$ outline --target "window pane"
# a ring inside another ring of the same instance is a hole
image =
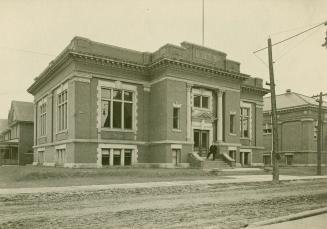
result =
[[[111,99],[111,90],[110,89],[106,89],[102,88],[101,91],[101,96],[102,98]]]
[[[119,149],[114,149],[113,154],[113,165],[121,165],[121,150]]]
[[[128,91],[124,91],[124,100],[127,101],[133,101],[133,93]]]
[[[206,132],[204,132],[202,133],[201,146],[203,148],[207,148],[208,144],[208,137],[207,139],[208,136]]]
[[[110,157],[108,153],[108,155],[104,155],[103,153],[102,158],[102,165],[108,166],[109,165]]]
[[[230,133],[234,133],[234,115],[230,115]]]
[[[122,103],[120,102],[114,101],[113,104],[113,128],[121,128],[122,116]]]
[[[199,148],[199,132],[198,131],[194,131],[194,146],[195,148]]]
[[[173,128],[175,129],[179,129],[179,108],[173,108]]]
[[[194,95],[194,102],[193,100],[194,107],[200,107],[200,101],[201,97],[197,95]]]
[[[124,165],[128,165],[127,166],[132,164],[132,150],[130,149],[125,149],[124,154]]]
[[[209,108],[209,97],[204,97],[203,95],[202,100],[202,108]]]
[[[124,128],[127,129],[132,129],[132,123],[133,105],[132,103],[124,103]]]
[[[110,101],[102,101],[101,108],[102,109],[101,116],[102,127],[110,127]]]
[[[113,99],[120,100],[122,100],[122,91],[120,90],[113,90]]]

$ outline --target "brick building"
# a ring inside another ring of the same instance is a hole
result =
[[[16,101],[12,101],[10,110],[8,115],[8,119],[4,119],[0,120],[0,165],[21,165],[32,164],[33,160],[33,129],[34,131],[33,122],[33,103],[29,102]]]
[[[318,103],[315,101],[316,99],[287,90],[286,93],[276,96],[278,120],[278,133],[279,151],[282,157],[280,164],[283,165],[306,166],[311,166],[316,165],[317,153],[317,147]],[[263,158],[264,164],[271,165],[272,128],[271,123],[271,108],[270,97],[266,97],[264,100],[264,115],[263,140],[265,148],[265,152]],[[322,163],[326,163],[326,159],[327,127],[327,116],[323,115],[323,144]],[[327,103],[323,102],[323,111],[326,113],[327,109]]]
[[[219,147],[219,159],[231,165],[262,165],[262,120],[263,96],[268,91],[262,87],[262,79],[254,78],[240,72],[240,63],[227,59],[225,53],[185,42],[178,46],[168,44],[153,53],[135,51],[95,42],[85,38],[75,37],[63,51],[35,80],[28,90],[34,97],[35,122],[34,163],[52,166],[56,165],[68,167],[97,167],[119,165],[154,165],[166,167],[195,165],[203,166],[208,149],[212,143]]]

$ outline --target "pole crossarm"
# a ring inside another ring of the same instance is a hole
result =
[[[272,46],[274,46],[282,43],[298,36],[309,31],[318,27],[322,25],[323,25],[327,26],[327,21],[324,22],[319,24],[303,31],[287,38],[271,45]],[[262,51],[269,48],[267,47],[269,46],[262,48],[255,51],[252,53],[254,54],[258,52]]]

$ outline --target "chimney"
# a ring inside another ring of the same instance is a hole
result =
[[[291,89],[287,89],[286,92],[287,93],[291,93]]]

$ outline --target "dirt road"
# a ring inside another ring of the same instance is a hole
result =
[[[0,195],[0,228],[187,228],[239,228],[253,222],[327,206],[327,179],[315,180],[284,182],[278,185],[274,185],[267,182],[240,184],[217,184],[151,188],[119,189],[92,191],[82,191],[55,193],[40,193]]]

